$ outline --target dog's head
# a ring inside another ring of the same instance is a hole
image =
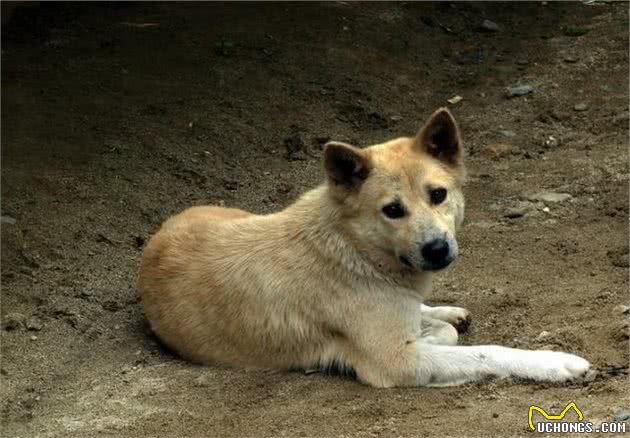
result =
[[[458,246],[455,237],[456,229],[462,224],[464,213],[464,200],[462,189],[465,177],[462,146],[458,128],[451,113],[445,107],[435,112],[415,137],[397,139],[362,149],[343,143],[329,142],[324,149],[324,163],[328,178],[328,190],[339,214],[341,231],[372,264],[388,271],[399,272],[409,271],[416,272],[439,270],[449,265],[458,255]]]

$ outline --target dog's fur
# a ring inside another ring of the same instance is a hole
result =
[[[353,368],[360,381],[378,387],[457,384],[497,376],[511,376],[542,381],[566,381],[582,375],[590,368],[587,360],[561,352],[519,350],[496,346],[456,346],[458,333],[453,326],[468,321],[468,312],[460,307],[428,307],[421,303],[431,286],[432,269],[423,258],[421,248],[437,237],[448,243],[450,261],[457,256],[456,230],[463,220],[464,202],[462,191],[465,175],[460,134],[451,113],[440,108],[414,138],[400,138],[363,149],[336,142],[327,144],[323,154],[328,181],[303,196],[284,210],[270,215],[254,215],[240,210],[215,207],[195,207],[167,220],[145,249],[138,287],[149,323],[160,339],[187,359],[200,363],[245,367],[314,369],[336,364]],[[404,217],[393,219],[385,216],[381,208],[396,199],[405,209]],[[429,192],[437,187],[448,190],[444,202],[433,206]]]

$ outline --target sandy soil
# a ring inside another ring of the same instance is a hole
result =
[[[321,4],[65,4],[18,10],[2,32],[2,430],[6,437],[381,436],[528,436],[527,411],[531,403],[555,412],[574,400],[590,422],[611,421],[616,407],[630,408],[628,388],[628,323],[618,305],[628,305],[628,3],[432,3],[361,4],[340,2]],[[549,347],[578,353],[591,360],[598,373],[589,381],[568,385],[536,385],[504,381],[442,389],[375,390],[348,379],[318,375],[191,366],[168,353],[146,332],[134,286],[143,244],[164,218],[191,205],[223,203],[261,213],[279,209],[321,180],[321,145],[329,138],[365,145],[396,136],[413,134],[428,115],[456,94],[465,98],[451,107],[461,123],[468,153],[467,222],[460,239],[463,254],[454,267],[440,276],[430,303],[455,303],[471,310],[475,320],[463,343],[492,343],[531,348]],[[504,88],[519,83],[532,85],[532,94],[508,99]],[[539,192],[566,193],[565,199],[535,200]],[[496,33],[479,30],[484,18],[499,24]]]

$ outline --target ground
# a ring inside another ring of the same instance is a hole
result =
[[[574,400],[589,422],[611,421],[617,408],[630,409],[628,328],[621,305],[628,305],[628,4],[595,2],[425,3],[158,3],[43,4],[17,10],[2,32],[2,430],[10,437],[365,436],[516,436],[529,434],[527,415],[531,403],[555,413]],[[283,208],[304,191],[322,181],[321,145],[331,138],[363,146],[397,136],[414,134],[433,109],[448,105],[460,123],[468,155],[467,219],[459,238],[462,253],[456,264],[439,276],[429,303],[468,307],[475,319],[462,343],[557,349],[577,353],[592,361],[596,373],[580,383],[556,385],[503,381],[457,387],[375,390],[347,378],[190,365],[165,351],[145,329],[135,283],[143,246],[163,219],[191,205],[224,204],[262,213]],[[507,99],[506,86],[531,85],[532,93]],[[498,30],[481,28],[484,19],[496,23]],[[447,104],[456,94],[464,100]]]

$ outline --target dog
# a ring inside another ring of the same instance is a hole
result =
[[[415,137],[399,138],[362,149],[339,141],[326,143],[322,158],[327,180],[280,212],[258,216],[235,208],[193,207],[167,220],[145,246],[138,286],[146,317],[155,335],[184,358],[197,363],[273,369],[324,369],[334,364],[353,371],[359,381],[378,388],[406,386],[447,386],[499,377],[512,377],[537,381],[564,382],[583,376],[591,365],[584,359],[572,354],[550,351],[531,351],[492,345],[480,346],[459,346],[457,327],[465,327],[471,318],[467,310],[457,307],[430,307],[423,304],[423,298],[431,289],[432,276],[452,263],[459,254],[455,235],[464,218],[464,153],[459,129],[453,115],[444,107],[433,113]]]

